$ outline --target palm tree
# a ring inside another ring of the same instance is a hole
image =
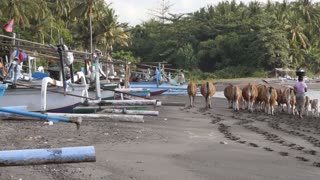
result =
[[[58,16],[59,20],[60,18],[65,21],[69,21],[69,15],[72,9],[75,5],[76,2],[75,1],[65,0],[47,0],[48,2],[48,7],[51,11],[53,15],[54,14]]]
[[[22,3],[18,0],[1,0],[1,5],[0,9],[3,14],[1,14],[9,19],[15,19],[16,23],[21,25],[23,28],[31,26],[30,25],[30,20],[33,19],[37,19],[43,17],[47,14],[46,2],[45,2],[41,0],[25,1]]]
[[[298,14],[306,23],[310,23],[310,24],[314,23],[318,23],[318,22],[320,15],[318,11],[314,5],[313,6],[312,0],[299,0],[295,2],[293,2],[293,6],[292,10]]]
[[[304,33],[303,30],[302,23],[295,14],[291,13],[290,13],[287,24],[285,25],[285,29],[288,30],[291,37],[292,44],[293,43],[298,43],[303,49],[307,49],[307,48],[309,45],[309,41],[307,37]]]
[[[92,52],[93,45],[92,44],[92,21],[93,17],[97,17],[98,13],[99,15],[98,10],[99,6],[104,6],[105,3],[104,0],[84,0],[78,4],[76,4],[75,8],[71,11],[70,15],[76,19],[77,19],[78,15],[79,15],[85,20],[87,20],[89,18],[90,38],[90,51]]]
[[[77,23],[72,25],[72,29],[77,32],[74,36],[75,39],[83,41],[88,43],[83,44],[89,44],[88,39],[90,39],[90,44],[90,49],[97,47],[104,49],[108,49],[116,44],[122,46],[127,46],[128,36],[124,31],[127,25],[125,24],[119,24],[117,21],[117,17],[114,11],[111,7],[110,9],[110,4],[107,4],[102,1],[98,2],[98,4],[95,4],[94,13],[92,16],[93,17],[91,25],[89,28],[84,25],[88,22],[88,18],[78,19]],[[79,13],[85,11],[78,11],[76,9],[71,12],[72,16],[77,12]],[[88,29],[93,27],[94,31],[93,32]],[[92,32],[89,37],[87,32]],[[81,5],[79,3],[77,7]],[[89,22],[90,24],[90,17]]]
[[[113,9],[109,8],[108,4],[105,8],[100,10],[99,12],[101,13],[97,22],[95,26],[96,31],[94,39],[95,43],[104,46],[103,48],[109,49],[111,47],[116,44],[117,45],[124,46],[128,46],[127,42],[129,37],[124,31],[127,25],[125,24],[121,24],[117,23],[117,18]]]
[[[260,2],[255,0],[256,1],[252,1],[249,3],[249,7],[248,8],[250,16],[253,16],[258,14],[261,13],[262,9],[262,6]]]

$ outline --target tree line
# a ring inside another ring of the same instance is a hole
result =
[[[134,53],[133,55],[143,58],[143,61],[167,61],[176,67],[195,71],[211,73],[212,77],[219,77],[226,78],[256,76],[264,76],[275,68],[304,69],[313,74],[319,74],[320,56],[319,42],[320,28],[319,23],[320,13],[320,8],[319,3],[314,3],[310,0],[300,0],[289,2],[285,0],[281,2],[275,2],[269,1],[264,4],[257,1],[252,1],[247,4],[233,0],[221,2],[216,5],[212,5],[202,8],[195,12],[179,16],[172,14],[168,14],[157,20],[156,18],[137,26],[130,31],[132,35],[132,46],[127,48]],[[164,19],[167,21],[160,21]]]
[[[320,8],[319,3],[315,3],[310,0],[289,1],[260,3],[259,1],[252,1],[246,4],[242,2],[238,3],[234,0],[220,2],[215,5],[210,5],[201,8],[197,11],[184,14],[176,14],[170,13],[170,5],[162,7],[164,11],[145,22],[130,28],[126,23],[118,23],[116,12],[103,0],[78,0],[74,1],[62,0],[36,0],[23,2],[8,0],[1,0],[0,5],[0,19],[3,24],[13,17],[16,21],[15,30],[25,39],[50,44],[57,43],[58,37],[63,37],[66,44],[79,50],[90,50],[90,20],[93,28],[93,46],[107,52],[111,52],[115,58],[124,58],[130,61],[139,62],[151,62],[166,61],[174,68],[185,69],[193,73],[198,78],[227,78],[257,76],[265,76],[275,68],[305,69],[309,73],[320,74],[320,50],[319,46],[320,38]]]

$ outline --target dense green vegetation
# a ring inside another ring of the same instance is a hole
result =
[[[22,38],[44,43],[57,43],[58,36],[63,37],[67,45],[80,50],[90,50],[90,16],[92,21],[94,47],[107,52],[113,51],[114,56],[136,62],[147,62],[166,61],[171,64],[172,68],[187,69],[192,77],[196,79],[211,78],[227,78],[257,76],[267,76],[273,69],[278,67],[296,69],[302,68],[313,74],[320,74],[320,5],[309,0],[274,2],[263,4],[257,1],[253,1],[248,4],[225,1],[213,6],[204,7],[195,12],[179,15],[170,13],[170,5],[162,7],[162,13],[155,14],[154,18],[134,27],[129,27],[125,24],[120,24],[117,20],[116,12],[102,0],[78,0],[74,1],[62,0],[32,0],[21,3],[16,0],[0,0],[0,19],[3,24],[13,17],[16,21],[15,30]]]
[[[3,24],[7,22],[11,19],[15,20],[14,30],[21,38],[47,44],[57,44],[61,36],[65,44],[74,49],[91,51],[90,46],[90,24],[92,24],[92,29],[93,49],[97,48],[105,52],[111,49],[112,45],[118,45],[123,46],[127,45],[128,39],[128,35],[123,31],[127,24],[121,24],[117,22],[117,18],[114,10],[110,8],[110,4],[106,4],[104,0],[76,0],[72,1],[68,0],[27,0],[23,1],[19,0],[1,0],[0,5],[0,19]],[[3,31],[2,34],[11,35]]]

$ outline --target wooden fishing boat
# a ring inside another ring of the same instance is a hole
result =
[[[0,101],[0,107],[12,107],[17,106],[26,105],[28,111],[36,111],[41,112],[39,111],[60,112],[69,112],[75,107],[81,103],[81,99],[86,99],[77,97],[79,96],[83,96],[85,87],[80,85],[81,86],[73,86],[73,90],[65,95],[63,88],[59,87],[50,87],[46,97],[40,97],[41,90],[37,89],[21,87],[12,88],[8,88],[4,95]],[[46,98],[47,103],[43,105],[43,98]]]
[[[6,63],[6,67],[7,72],[2,83],[10,84],[0,101],[0,107],[11,107],[26,106],[26,111],[35,111],[42,112],[46,111],[59,112],[68,112],[80,103],[89,98],[88,93],[88,86],[86,82],[84,74],[81,72],[73,73],[73,70],[69,73],[74,75],[67,80],[65,73],[65,67],[69,66],[71,70],[74,59],[72,52],[68,50],[67,46],[61,43],[56,47],[51,47],[44,45],[13,37],[13,38],[2,35],[0,35],[1,37],[24,43],[32,44],[34,46],[22,45],[18,45],[7,43],[6,46],[12,47],[16,48],[10,55],[9,61]],[[26,52],[32,53],[33,50],[37,50],[38,54],[42,54],[41,57],[45,57],[49,53],[49,57],[60,61],[60,65],[59,69],[62,69],[59,80],[46,76],[38,76],[35,78],[32,76],[33,72],[37,71],[36,67],[35,58],[27,55]],[[27,63],[28,71],[23,73],[22,68],[23,62]],[[80,81],[81,79],[81,83],[75,83]]]
[[[36,83],[15,83],[15,86],[9,86],[0,101],[0,107],[5,107],[26,106],[28,111],[36,111],[40,112],[44,111],[57,112],[69,112],[76,106],[83,101],[88,97],[87,86],[86,84],[72,84],[72,86],[67,87],[67,90],[65,92],[63,87],[59,86],[53,86],[47,85],[53,80],[48,77],[41,80],[42,84],[41,86],[37,86]],[[58,84],[62,84],[60,82],[54,81]]]
[[[171,85],[168,83],[163,83],[159,85],[158,85],[154,82],[133,82],[130,84],[130,88],[139,88],[150,89],[150,92],[151,96],[160,95],[187,95],[187,86],[186,84],[177,86],[173,85]]]
[[[168,89],[162,89],[164,90],[160,90],[150,91],[150,96],[157,96],[162,94],[168,91]]]

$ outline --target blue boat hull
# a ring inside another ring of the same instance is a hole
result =
[[[174,86],[169,84],[165,83],[162,84],[157,87],[157,84],[154,82],[133,82],[130,86],[130,88],[139,88],[150,89],[151,94],[158,91],[164,91],[166,92],[161,93],[164,95],[187,95],[187,85]],[[168,90],[166,91],[164,90]]]

